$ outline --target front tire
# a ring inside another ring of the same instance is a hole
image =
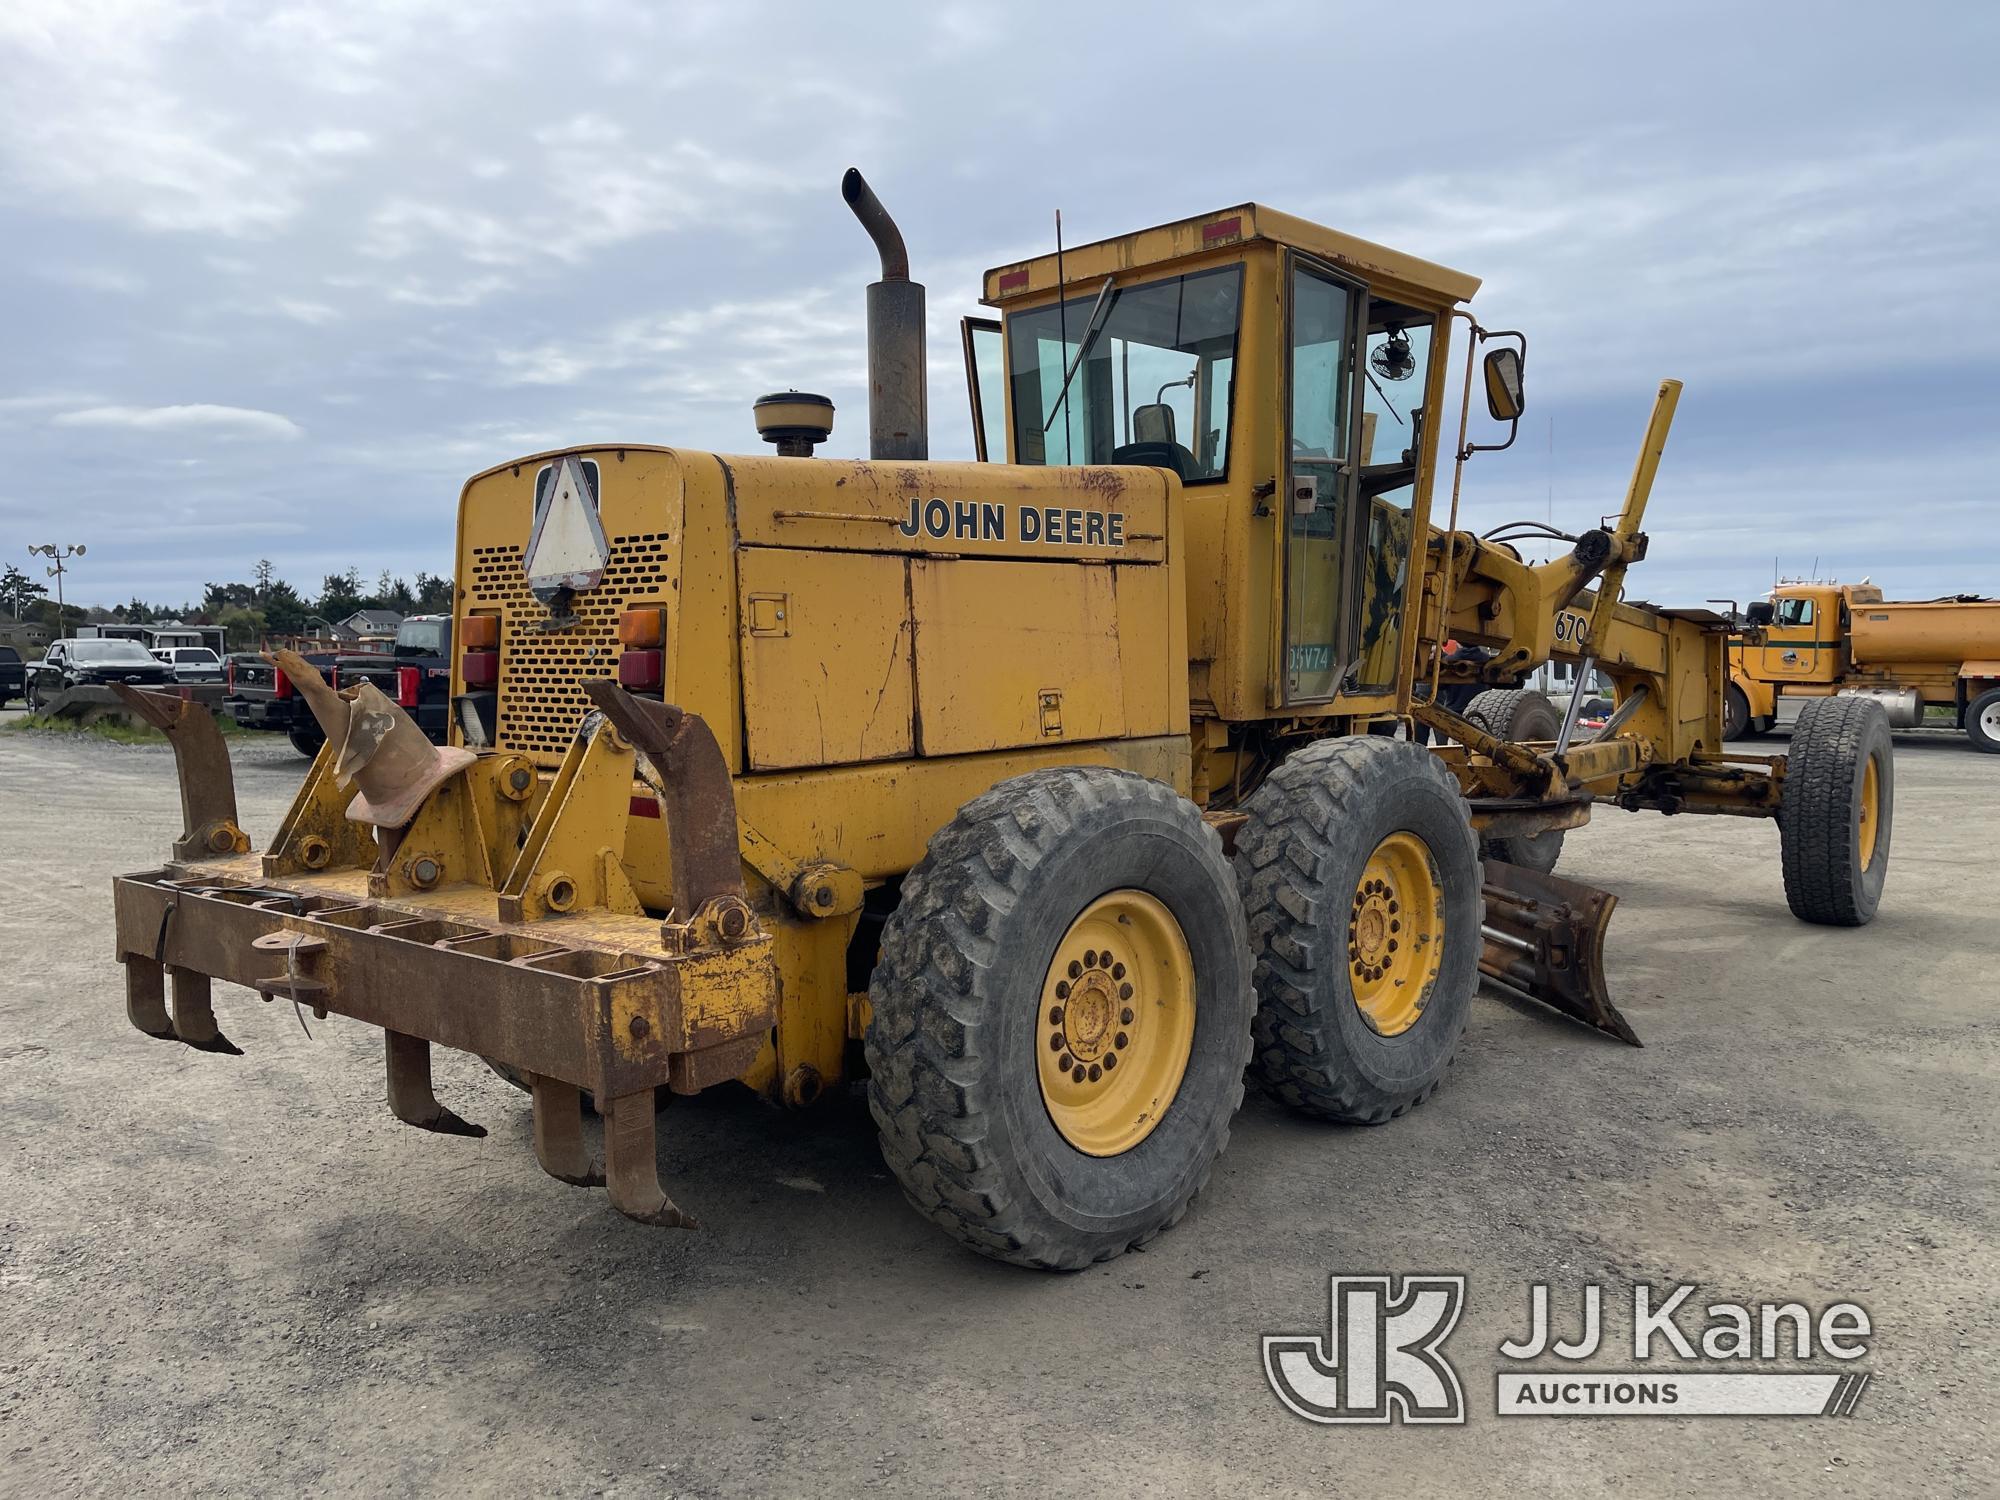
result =
[[[1725,689],[1722,722],[1722,736],[1725,742],[1745,739],[1750,732],[1752,721],[1748,699],[1742,688],[1733,682],[1726,685]]]
[[[324,734],[316,725],[309,730],[298,728],[287,730],[287,737],[294,750],[300,755],[308,759],[315,758],[325,742]]]
[[[1246,802],[1249,821],[1237,834],[1238,876],[1251,937],[1258,997],[1253,1074],[1266,1090],[1302,1113],[1339,1122],[1377,1124],[1403,1114],[1434,1092],[1452,1061],[1476,989],[1482,907],[1479,848],[1457,783],[1441,760],[1415,744],[1367,738],[1323,740],[1291,754]]]
[[[1808,700],[1794,726],[1779,815],[1784,886],[1790,910],[1801,920],[1823,925],[1860,926],[1874,918],[1886,877],[1893,820],[1893,748],[1887,715],[1881,706],[1865,698],[1833,696]]]
[[[1241,1102],[1252,1006],[1248,949],[1235,882],[1218,837],[1193,806],[1164,785],[1125,771],[1058,767],[1013,778],[966,804],[903,882],[901,904],[885,925],[870,988],[873,1015],[865,1038],[870,1102],[885,1159],[917,1209],[970,1247],[999,1260],[1045,1269],[1078,1269],[1142,1243],[1180,1219],[1227,1143],[1231,1118]]]
[[[2000,688],[1995,688],[1981,695],[1968,705],[1965,723],[1965,734],[1976,749],[1985,753],[2000,753]]]
[[[1464,716],[1502,740],[1519,743],[1552,742],[1560,736],[1562,716],[1552,701],[1539,691],[1528,689],[1488,689],[1475,696],[1468,705]],[[1564,830],[1556,829],[1539,834],[1480,839],[1480,855],[1546,874],[1558,863],[1563,848]]]

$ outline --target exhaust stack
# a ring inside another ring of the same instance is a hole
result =
[[[874,460],[924,460],[928,459],[925,287],[910,280],[908,255],[900,231],[857,169],[849,168],[842,180],[842,197],[874,241],[881,258],[882,279],[867,288],[870,456]]]

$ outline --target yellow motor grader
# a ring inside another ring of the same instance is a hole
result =
[[[451,745],[435,749],[370,685],[337,693],[285,658],[328,735],[287,815],[260,850],[238,824],[226,750],[205,712],[134,692],[177,750],[186,826],[165,866],[114,882],[130,1019],[143,1033],[225,1053],[211,980],[384,1029],[389,1107],[414,1126],[480,1135],[434,1096],[431,1046],[477,1053],[530,1092],[539,1164],[645,1223],[687,1224],[656,1175],[655,1098],[735,1081],[796,1108],[865,1071],[885,1157],[919,1210],[980,1252],[1025,1265],[1070,1269],[1117,1254],[1177,1220],[1223,1150],[1247,1075],[1312,1117],[1378,1123],[1425,1099],[1444,1075],[1482,971],[1632,1041],[1597,972],[1610,898],[1548,874],[1557,842],[1601,805],[1778,818],[1789,901],[1806,921],[1860,924],[1873,914],[1888,862],[1893,766],[1879,706],[1826,698],[1802,715],[1789,759],[1725,754],[1719,729],[1726,620],[1622,599],[1678,387],[1664,384],[1622,512],[1539,565],[1455,525],[1474,383],[1500,423],[1520,417],[1522,340],[1481,330],[1464,310],[1474,278],[1251,204],[992,270],[965,339],[981,462],[928,460],[922,292],[889,215],[852,171],[842,191],[881,251],[883,278],[869,288],[870,459],[814,459],[834,420],[824,398],[787,391],[756,404],[767,457],[604,442],[505,462],[470,479],[459,499]],[[1553,656],[1594,665],[1618,690],[1602,729],[1512,684]],[[1451,516],[1434,526],[1432,492],[1450,475]],[[585,1130],[588,1105],[603,1115],[601,1163]]]

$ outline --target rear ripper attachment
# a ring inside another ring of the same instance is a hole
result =
[[[655,1149],[655,1089],[691,1094],[744,1072],[777,1018],[773,944],[745,899],[728,768],[704,721],[671,705],[633,698],[611,681],[585,684],[593,704],[558,770],[547,782],[518,754],[439,749],[372,684],[338,694],[305,661],[280,652],[278,662],[307,697],[328,738],[267,850],[255,855],[238,824],[227,751],[210,716],[164,696],[123,689],[129,704],[168,734],[180,774],[185,830],[165,868],[114,880],[118,959],[125,965],[128,1017],[140,1032],[212,1052],[238,1052],[218,1028],[209,997],[213,979],[238,984],[320,1018],[339,1013],[384,1029],[387,1103],[399,1120],[440,1134],[485,1135],[436,1099],[431,1080],[432,1043],[475,1053],[525,1078],[533,1096],[535,1152],[544,1170],[568,1184],[606,1186],[614,1207],[645,1224],[693,1227],[658,1182]],[[622,828],[636,774],[655,788],[668,831],[674,907],[662,921],[642,909],[617,849],[602,846],[601,829]],[[605,1123],[603,1164],[593,1161],[583,1135],[582,1092],[597,1100]]]

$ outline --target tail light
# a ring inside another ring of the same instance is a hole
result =
[[[640,691],[660,691],[663,686],[663,652],[656,650],[627,650],[620,655],[618,666],[618,680],[624,688]]]
[[[274,697],[281,700],[291,698],[294,694],[294,687],[287,675],[281,670],[273,667]]]
[[[620,618],[618,634],[623,647],[618,664],[618,679],[623,688],[640,692],[661,692],[664,688],[664,650],[666,631],[666,612],[663,607],[651,606],[626,610]]]
[[[414,667],[405,666],[397,668],[397,691],[396,700],[399,705],[407,709],[416,708],[419,702],[421,686],[421,670]]]
[[[232,659],[225,664],[225,695],[233,695],[235,690],[235,680],[236,664]]]
[[[463,650],[461,658],[461,677],[467,691],[488,690],[497,688],[499,656],[499,616],[491,614],[468,615],[460,625],[459,637]]]

